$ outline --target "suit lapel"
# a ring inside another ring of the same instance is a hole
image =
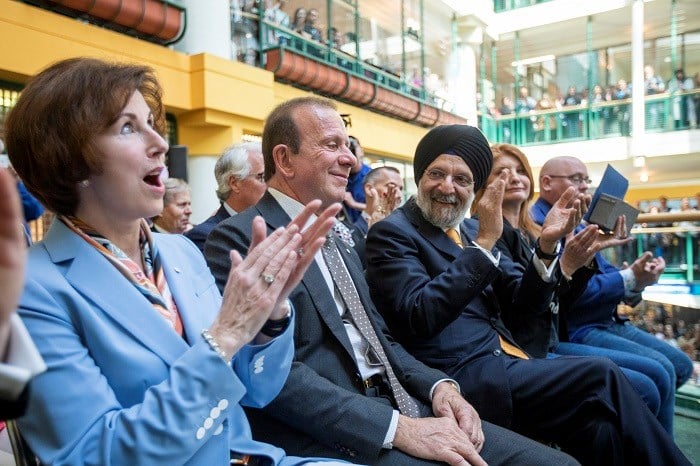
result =
[[[223,204],[222,203],[214,216],[216,223],[217,224],[222,221],[230,217],[229,213],[228,212],[225,208]]]
[[[144,297],[105,257],[76,234],[71,231],[61,222],[56,220],[44,240],[44,244],[54,263],[70,261],[63,270],[65,278],[75,290],[144,345],[160,356],[166,363],[171,364],[181,355],[186,346],[185,340],[180,338]]]
[[[179,311],[186,337],[190,344],[197,339],[201,330],[210,327],[212,320],[212,312],[204,312],[196,290],[205,289],[204,284],[197,286],[202,277],[194,277],[189,274],[189,264],[182,262],[164,250],[168,248],[160,248],[161,261],[168,285]],[[216,313],[216,309],[211,311]]]
[[[322,272],[314,260],[307,270],[299,286],[304,286],[320,317],[354,360],[354,353],[342,320],[337,311],[337,307],[333,296],[329,291]],[[286,226],[291,220],[290,218],[270,193],[266,192],[255,208],[266,221],[268,228],[268,233],[282,226]]]

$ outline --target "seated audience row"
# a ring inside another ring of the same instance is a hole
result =
[[[503,232],[503,200],[515,174],[509,167],[492,174],[493,154],[484,136],[474,127],[459,125],[435,127],[418,144],[413,164],[419,194],[381,220],[371,218],[366,244],[367,280],[346,229],[334,227],[352,167],[356,165],[342,118],[332,102],[314,97],[295,98],[276,107],[266,119],[261,143],[267,189],[255,205],[218,223],[206,237],[203,256],[185,237],[152,232],[144,220],[163,210],[164,117],[159,85],[148,68],[72,58],[41,72],[24,90],[7,121],[8,149],[14,165],[32,193],[58,216],[44,240],[29,249],[28,276],[18,310],[48,368],[32,380],[27,414],[19,420],[25,436],[43,463],[229,464],[272,465],[362,463],[375,465],[500,464],[532,465],[601,464],[690,464],[617,366],[604,358],[561,356],[549,359],[530,356],[509,328],[551,312],[553,299],[578,301],[588,270],[576,284],[564,283],[592,263],[598,250],[625,238],[598,238],[594,226],[575,233],[590,198],[569,185],[549,207],[531,255],[522,265],[495,247]],[[632,271],[633,289],[637,291],[664,269],[662,261],[645,257],[640,278]],[[398,203],[396,183],[368,193],[382,195],[375,213],[384,214]],[[551,342],[552,316],[534,338]],[[481,188],[477,220],[464,218]],[[559,445],[557,450],[527,437]],[[562,257],[560,243],[568,237]]]

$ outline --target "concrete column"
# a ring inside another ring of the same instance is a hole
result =
[[[209,53],[227,59],[231,59],[232,53],[230,0],[180,0],[187,9],[187,21],[185,35],[175,46],[176,50],[192,55],[200,53]]]
[[[632,51],[632,57],[631,70],[632,74],[630,82],[633,83],[632,90],[632,124],[631,128],[632,132],[631,156],[645,155],[641,151],[641,147],[645,131],[645,112],[644,103],[645,87],[641,85],[644,81],[644,0],[633,0],[631,7],[632,39],[631,43]]]
[[[192,190],[192,208],[191,223],[198,224],[207,219],[220,205],[215,193],[216,187],[216,181],[214,175],[214,167],[219,155],[210,155],[190,156],[188,159],[188,172],[189,184]]]
[[[457,46],[453,48],[447,63],[446,79],[450,101],[454,103],[454,113],[467,118],[469,124],[476,126],[478,122],[477,113],[478,68],[477,59],[480,47],[483,40],[483,27],[479,26],[460,26],[458,30],[459,42]]]
[[[449,92],[450,100],[454,105],[454,113],[461,116],[466,117],[470,125],[477,125],[476,95],[477,91],[476,80],[477,82],[476,55],[470,44],[459,44],[459,46],[453,51],[448,60],[447,84]]]

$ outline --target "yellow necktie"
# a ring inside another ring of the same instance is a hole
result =
[[[450,228],[446,230],[446,232],[447,236],[461,248],[463,248],[463,243],[462,243],[460,234],[457,229],[453,228]]]
[[[499,334],[499,342],[501,347],[506,354],[523,359],[529,359],[529,356],[525,353],[519,348],[513,345],[507,341]],[[446,230],[447,236],[461,248],[463,248],[463,243],[462,243],[460,234],[456,228],[450,228]]]
[[[513,345],[507,341],[499,334],[499,342],[504,352],[509,355],[523,359],[530,359],[528,355],[519,348]]]

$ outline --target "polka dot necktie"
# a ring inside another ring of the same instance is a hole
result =
[[[336,287],[340,293],[345,304],[356,326],[384,367],[394,397],[400,412],[408,417],[421,417],[418,406],[398,380],[385,352],[372,325],[353,282],[344,264],[333,237],[329,235],[323,248],[322,253]]]

